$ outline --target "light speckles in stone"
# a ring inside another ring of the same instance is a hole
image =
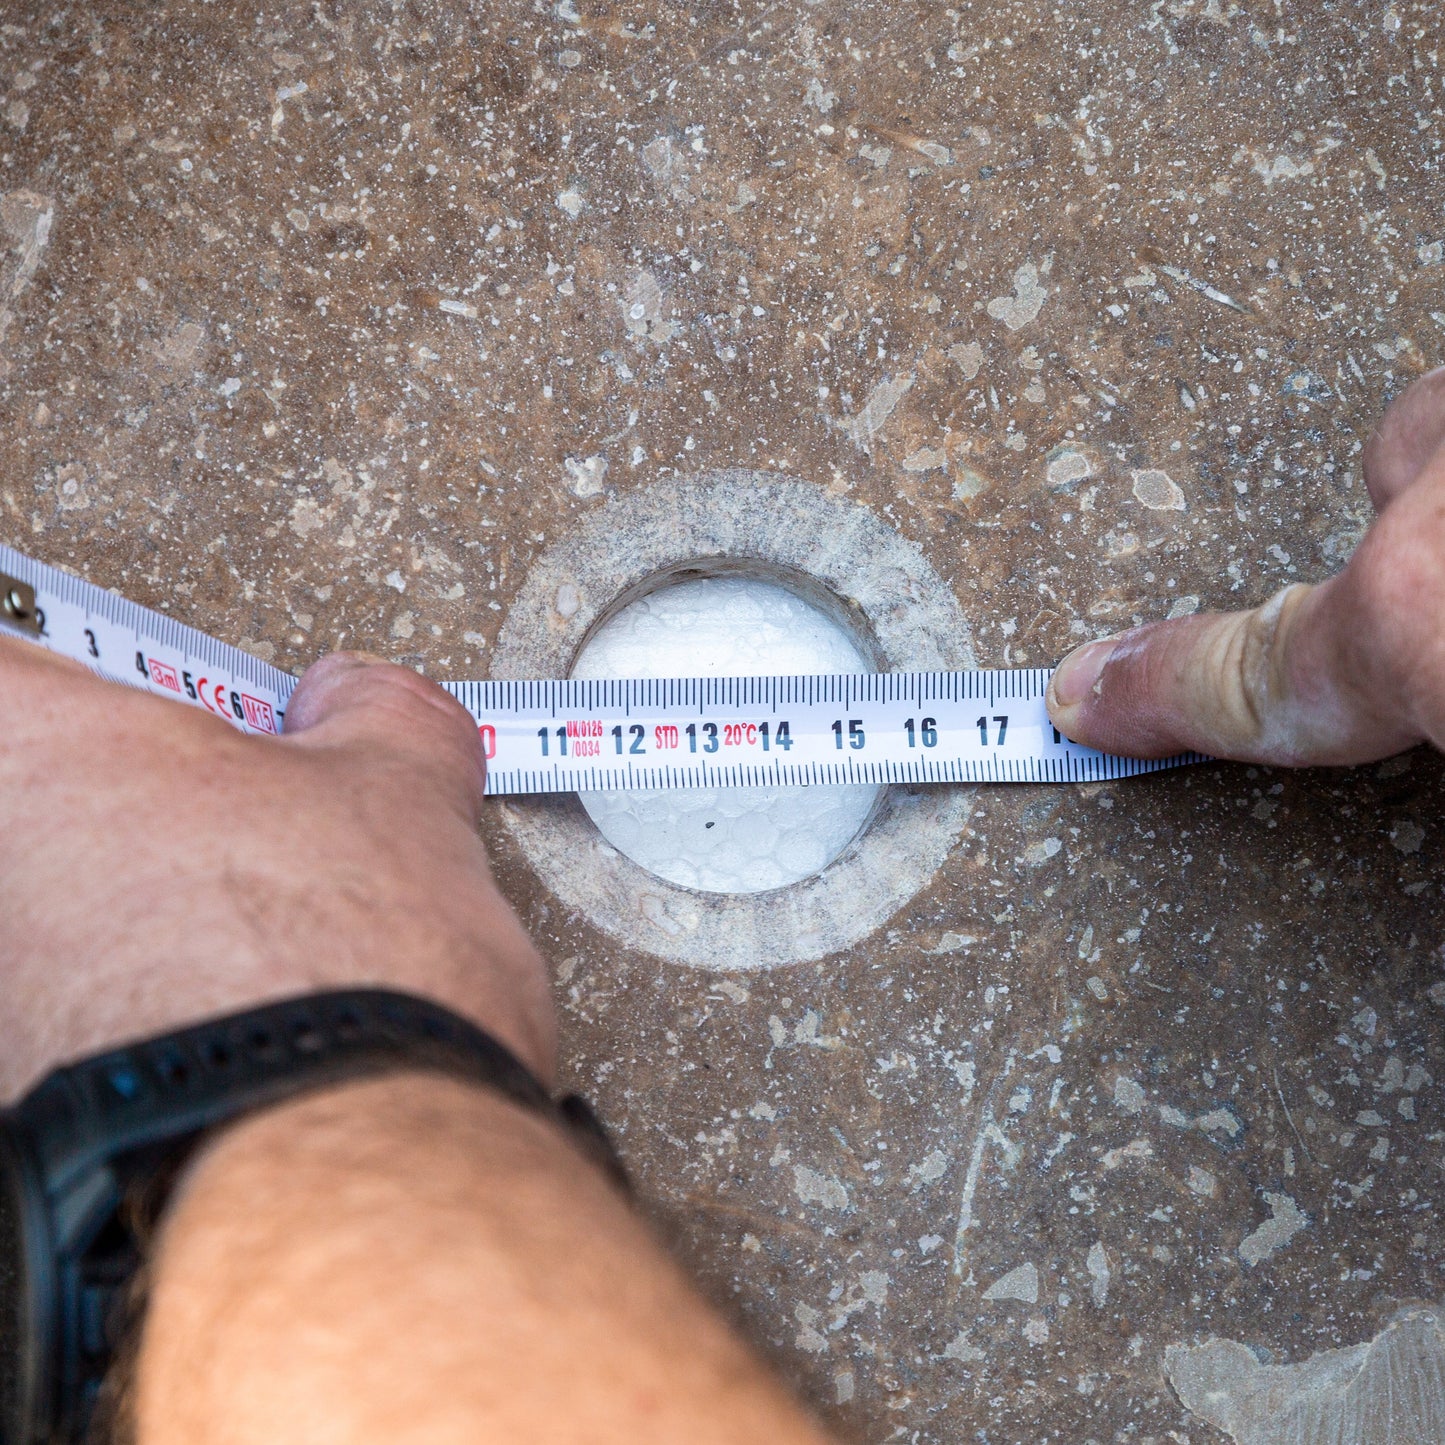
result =
[[[1142,1113],[1146,1103],[1146,1093],[1137,1081],[1129,1077],[1121,1075],[1116,1078],[1114,1088],[1114,1103],[1127,1114],[1136,1115]]]
[[[985,1301],[1017,1301],[1032,1304],[1037,1303],[1039,1295],[1039,1278],[1037,1268],[1032,1262],[1025,1262],[1004,1274],[982,1293]]]
[[[1308,1225],[1308,1218],[1291,1196],[1264,1190],[1263,1198],[1270,1211],[1270,1218],[1241,1240],[1238,1251],[1240,1257],[1247,1265],[1256,1266],[1270,1259]]]
[[[674,141],[670,135],[660,135],[641,148],[641,158],[644,166],[661,190],[673,199],[689,205],[695,200],[690,178],[691,168],[686,154]]]
[[[1262,179],[1266,187],[1271,187],[1280,181],[1291,181],[1312,175],[1316,169],[1313,161],[1298,161],[1286,154],[1279,154],[1272,157],[1257,154],[1253,159],[1252,168]]]
[[[6,335],[14,319],[12,308],[37,271],[50,236],[55,207],[50,198],[28,189],[17,189],[0,195],[0,235],[6,243],[5,253],[0,253],[0,378],[9,372],[4,350]]]
[[[1212,1198],[1216,1195],[1218,1187],[1217,1177],[1210,1171],[1191,1165],[1188,1171],[1186,1182],[1190,1191],[1202,1197]]]
[[[1090,1281],[1089,1285],[1090,1299],[1096,1309],[1103,1309],[1107,1301],[1111,1278],[1111,1271],[1107,1253],[1101,1241],[1096,1241],[1090,1246],[1086,1258],[1085,1265]]]
[[[914,451],[903,459],[902,466],[905,472],[917,474],[939,469],[947,466],[948,460],[947,452],[943,447],[929,446]]]
[[[50,197],[29,189],[16,189],[0,195],[0,229],[9,248],[0,277],[0,301],[13,302],[35,274],[50,236],[54,213],[54,204]]]
[[[91,506],[92,498],[83,467],[74,462],[60,468],[56,475],[55,487],[57,504],[62,511],[83,511]]]
[[[991,484],[990,479],[981,472],[971,467],[961,467],[958,472],[952,485],[952,495],[955,500],[969,502],[988,491]]]
[[[947,1157],[942,1150],[934,1149],[922,1160],[910,1166],[908,1172],[910,1188],[917,1190],[932,1184],[943,1178],[948,1171],[949,1165]]]
[[[805,1204],[816,1204],[827,1210],[842,1211],[849,1207],[849,1197],[846,1187],[834,1177],[801,1165],[793,1165],[794,1191],[800,1201]]]
[[[1227,1434],[1236,1445],[1418,1445],[1445,1439],[1445,1329],[1437,1309],[1404,1310],[1368,1343],[1320,1351],[1298,1364],[1265,1364],[1243,1343],[1215,1337],[1198,1346],[1174,1345],[1164,1352],[1164,1370],[1183,1404],[1197,1417]]]
[[[1065,445],[1056,448],[1049,453],[1046,464],[1046,479],[1051,488],[1060,491],[1069,490],[1094,474],[1094,465],[1090,457],[1079,448],[1071,445]]]
[[[911,374],[885,378],[873,387],[860,411],[847,423],[849,434],[860,449],[866,449],[893,413],[902,399],[914,385],[914,378]]]
[[[960,1329],[955,1336],[944,1348],[939,1358],[953,1361],[962,1364],[970,1364],[979,1362],[985,1359],[985,1352],[971,1341],[967,1329]]]
[[[838,99],[837,94],[826,89],[821,81],[815,76],[808,81],[805,91],[803,103],[824,115],[831,113]]]
[[[1013,294],[993,298],[987,304],[987,312],[989,316],[1004,323],[1010,331],[1018,331],[1036,319],[1048,297],[1048,291],[1040,282],[1040,269],[1031,262],[1018,267],[1013,276]]]
[[[794,1307],[794,1316],[800,1327],[794,1341],[795,1347],[807,1353],[819,1354],[827,1351],[828,1346],[826,1338],[817,1327],[822,1319],[821,1311],[800,1301]]]
[[[976,341],[957,343],[948,348],[947,355],[958,367],[964,381],[973,381],[978,375],[984,363],[984,352],[982,346]]]
[[[932,947],[919,950],[926,955],[939,955],[959,952],[978,942],[976,935],[959,933],[951,930],[946,930],[939,937],[937,943]]]
[[[1105,1151],[1100,1158],[1100,1167],[1107,1172],[1112,1172],[1122,1167],[1139,1164],[1154,1159],[1154,1150],[1152,1142],[1146,1138],[1138,1138],[1124,1145]]]
[[[606,475],[609,469],[608,459],[603,454],[594,454],[585,457],[569,456],[564,459],[567,489],[580,499],[595,497],[602,492]]]
[[[1184,511],[1187,506],[1185,494],[1167,472],[1157,469],[1142,469],[1134,471],[1132,489],[1135,499],[1151,511]]]
[[[164,337],[154,346],[152,354],[164,371],[179,375],[192,369],[197,365],[207,338],[207,329],[198,322],[188,321],[182,323]]]
[[[443,311],[449,316],[462,316],[469,321],[476,321],[478,314],[477,308],[469,301],[464,301],[458,296],[442,296],[441,301],[436,302],[436,310]]]
[[[665,346],[680,330],[678,323],[664,314],[664,291],[656,275],[648,270],[639,270],[631,276],[624,290],[620,303],[627,332],[635,339],[650,341]]]

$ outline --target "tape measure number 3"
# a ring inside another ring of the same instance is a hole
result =
[[[442,682],[474,717],[488,762],[487,792],[497,794],[653,789],[904,783],[1099,781],[1137,775],[1197,760],[1193,754],[1158,760],[1124,759],[1078,746],[1052,728],[1044,702],[1049,669],[1015,669],[734,678]],[[37,643],[114,681],[202,708],[247,734],[278,734],[296,678],[226,643],[0,544],[0,630]]]

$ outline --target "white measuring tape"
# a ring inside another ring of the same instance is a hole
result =
[[[1141,774],[1195,760],[1192,754],[1160,760],[1123,759],[1076,745],[1053,729],[1043,702],[1050,669],[646,680],[453,681],[441,683],[475,718],[488,763],[487,793],[497,795],[572,791],[898,783],[1099,781]],[[206,709],[247,734],[278,734],[296,678],[230,645],[0,544],[0,630],[28,638],[112,680]]]

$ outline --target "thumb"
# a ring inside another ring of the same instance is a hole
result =
[[[306,670],[293,693],[286,712],[283,742],[300,749],[336,749],[370,754],[371,766],[396,766],[438,786],[444,795],[457,800],[463,812],[475,823],[479,815],[485,779],[485,764],[476,723],[462,705],[442,688],[409,669],[362,652],[336,652],[323,657]]]
[[[1397,706],[1391,677],[1381,675],[1379,660],[1360,640],[1365,629],[1356,609],[1355,578],[1348,571],[1320,586],[1292,585],[1252,612],[1201,615],[1152,624],[1080,648],[1062,660],[1050,683],[1046,702],[1054,724],[1073,741],[1125,756],[1162,757],[1188,751],[1251,762],[1303,765],[1351,764],[1393,755],[1421,739],[1409,726],[1409,709]]]

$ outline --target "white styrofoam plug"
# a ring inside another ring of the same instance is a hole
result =
[[[608,842],[643,867],[666,880],[703,891],[749,893],[781,887],[816,874],[843,851],[863,827],[881,789],[874,785],[837,787],[582,793],[582,804]],[[854,672],[872,670],[845,629],[820,610],[777,584],[741,578],[705,578],[665,587],[624,608],[588,641],[572,670],[575,678],[648,678]]]

